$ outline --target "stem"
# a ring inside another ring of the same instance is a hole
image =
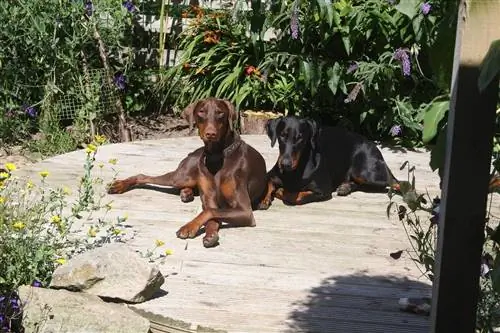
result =
[[[163,67],[163,56],[165,40],[165,21],[164,23],[165,17],[165,1],[167,0],[161,0],[160,15],[160,22],[159,43],[159,50],[158,48],[159,56],[159,69],[161,70]]]
[[[127,142],[131,141],[131,137],[126,121],[125,115],[125,111],[120,98],[116,98],[116,106],[118,113],[118,124],[120,135],[122,142]],[[106,73],[105,77],[106,77],[107,82],[111,87],[113,84],[113,82],[111,73],[106,54],[106,50],[105,45],[102,39],[96,26],[94,24],[94,37],[98,44],[99,53]]]

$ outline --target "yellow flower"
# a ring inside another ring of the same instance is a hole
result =
[[[26,184],[26,186],[29,190],[30,189],[34,187],[34,183],[30,180],[28,180]]]
[[[96,143],[100,145],[105,143],[107,139],[106,136],[102,135],[96,135],[94,139]]]
[[[63,194],[66,195],[70,195],[71,193],[71,189],[69,187],[65,186],[64,186],[62,190]]]
[[[107,203],[105,206],[105,207],[107,210],[111,210],[112,208],[112,204],[111,203]]]
[[[15,171],[17,168],[15,164],[11,163],[7,163],[6,162],[5,167],[8,171]]]
[[[59,215],[55,215],[51,217],[51,222],[54,224],[59,224],[61,221],[61,217]]]
[[[0,197],[0,204],[3,204],[5,202],[5,198],[1,196]]]
[[[26,225],[25,224],[25,223],[18,221],[14,223],[13,224],[13,228],[19,230],[20,230],[24,229]]]
[[[165,243],[161,240],[155,240],[155,243],[156,247],[160,247],[164,245]]]
[[[91,237],[96,237],[97,233],[99,230],[98,228],[90,227],[88,231],[88,235]]]
[[[89,154],[97,151],[97,146],[93,144],[88,144],[86,148],[86,152]]]
[[[45,178],[49,176],[49,172],[47,171],[41,171],[40,173],[39,171],[39,175],[43,178]]]
[[[166,256],[171,255],[173,254],[173,250],[171,249],[166,249],[165,251],[165,255],[168,255]]]
[[[111,159],[108,161],[109,164],[116,165],[118,160],[115,158]]]
[[[5,172],[0,172],[0,179],[5,179],[9,178],[10,174],[9,176],[9,173]]]
[[[122,218],[123,221],[126,221],[127,220],[129,216],[127,212],[125,212]]]
[[[114,228],[113,230],[113,234],[116,235],[120,235],[122,231],[120,229]]]
[[[103,163],[99,163],[98,166],[98,167],[102,169],[104,166],[104,164]]]
[[[64,258],[59,258],[55,260],[55,262],[60,264],[62,265],[66,263],[66,259]]]

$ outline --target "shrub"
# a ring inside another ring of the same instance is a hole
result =
[[[0,332],[15,330],[16,321],[19,317],[20,309],[15,291],[19,285],[32,284],[39,286],[48,286],[54,269],[76,254],[113,241],[120,241],[123,236],[122,224],[125,219],[120,217],[114,222],[106,221],[106,214],[111,208],[110,203],[103,203],[104,193],[97,190],[103,184],[102,179],[94,174],[96,153],[99,145],[105,142],[104,137],[97,137],[95,142],[88,145],[85,151],[86,159],[76,199],[72,201],[70,190],[65,187],[52,188],[46,180],[50,175],[48,171],[43,170],[39,172],[40,181],[34,181],[16,176],[12,173],[16,167],[12,164],[5,164],[5,170],[0,173]],[[103,212],[103,216],[94,220],[95,222],[89,228],[85,237],[78,233],[76,226],[96,212]],[[99,169],[105,166],[99,165]]]
[[[88,83],[90,70],[104,68],[100,55],[101,46],[96,39],[96,31],[100,36],[112,73],[126,72],[132,58],[123,45],[130,39],[134,17],[129,8],[114,0],[61,1],[57,0],[23,0],[12,2],[0,2],[0,23],[2,27],[0,34],[0,76],[2,80],[0,84],[0,144],[16,144],[25,140],[42,125],[42,130],[49,131],[54,128],[41,123],[39,115],[43,115],[44,121],[53,121],[58,127],[61,97],[65,96],[73,101],[74,118],[80,120],[81,132],[88,133],[88,121],[103,116],[96,113],[95,100],[100,98],[101,91],[90,89]],[[97,82],[99,88],[103,83]]]
[[[389,137],[391,128],[396,124],[402,127],[406,139],[413,143],[420,141],[425,106],[436,96],[447,93],[449,82],[446,75],[432,75],[433,71],[444,63],[451,61],[452,52],[446,52],[454,46],[444,44],[441,37],[454,30],[455,3],[436,1],[424,10],[419,1],[402,1],[398,4],[385,0],[352,1],[342,0],[333,2],[324,0],[306,1],[295,0],[265,3],[253,1],[249,11],[239,10],[237,5],[234,13],[224,12],[207,15],[201,8],[192,8],[199,14],[191,26],[180,37],[179,49],[183,50],[180,62],[166,73],[161,87],[167,95],[177,92],[172,87],[178,87],[180,96],[178,103],[184,105],[201,97],[214,96],[230,99],[242,108],[268,108],[316,117],[328,122],[339,123],[377,138]]]

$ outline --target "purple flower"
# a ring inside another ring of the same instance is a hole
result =
[[[128,11],[129,12],[131,13],[135,11],[135,6],[132,1],[133,0],[127,0],[122,3],[122,4]]]
[[[400,61],[402,66],[403,75],[408,77],[411,73],[411,67],[410,56],[408,50],[409,49],[398,48],[395,52],[393,56],[393,58]]]
[[[24,111],[29,117],[34,118],[37,116],[37,112],[36,108],[35,108],[31,106],[28,106],[24,108]]]
[[[126,76],[121,73],[116,73],[113,80],[115,84],[119,90],[125,90],[126,86]]]
[[[390,135],[394,136],[398,136],[401,135],[402,131],[402,127],[399,125],[395,125],[391,127],[390,132],[389,130]]]
[[[19,305],[18,300],[17,298],[12,298],[10,299],[11,307],[13,310],[17,310],[19,309]]]
[[[347,70],[347,74],[349,74],[357,70],[358,68],[358,63],[356,62],[352,62],[349,66]]]
[[[42,287],[42,283],[40,281],[36,280],[34,280],[32,284],[33,287]]]
[[[91,0],[86,0],[84,4],[84,9],[85,15],[89,17],[92,16],[93,12],[93,4]]]
[[[425,15],[427,15],[430,11],[432,6],[429,2],[425,2],[420,5],[421,12]]]
[[[296,2],[292,11],[292,14],[290,24],[291,35],[292,39],[298,39],[299,29],[299,20],[298,13],[299,15],[297,2]]]

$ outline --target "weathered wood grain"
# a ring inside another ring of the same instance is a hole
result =
[[[152,248],[156,239],[165,240],[165,247],[174,251],[160,267],[167,279],[163,288],[168,294],[134,307],[149,314],[157,323],[154,330],[169,332],[187,332],[199,326],[230,332],[375,332],[428,332],[428,319],[398,311],[398,298],[403,297],[430,296],[430,286],[410,260],[404,257],[397,261],[389,257],[389,252],[410,248],[401,224],[396,220],[386,218],[387,195],[357,192],[347,197],[335,197],[327,202],[315,203],[300,207],[288,207],[275,200],[269,211],[255,211],[256,228],[223,228],[220,233],[220,246],[212,249],[203,248],[201,239],[181,240],[176,238],[175,231],[200,211],[199,197],[192,203],[182,204],[178,196],[151,189],[136,189],[122,195],[107,196],[105,200],[113,200],[111,214],[118,216],[128,212],[128,222],[138,233],[128,246],[141,251]],[[105,181],[110,181],[114,173],[108,160],[115,157],[119,161],[113,168],[117,170],[120,178],[139,173],[157,175],[174,169],[182,158],[202,144],[198,137],[189,137],[109,145],[100,148],[96,161],[106,164],[100,172]],[[438,178],[428,167],[429,154],[421,151],[405,152],[383,148],[383,154],[396,176],[404,180],[407,172],[398,168],[407,159],[416,167],[417,188],[433,195],[439,192]],[[50,170],[49,183],[69,186],[75,190],[80,176],[85,155],[82,150],[40,162],[24,172],[33,174],[41,170]],[[243,138],[262,153],[270,170],[277,157],[277,150],[270,147],[267,136],[251,135]],[[168,324],[162,324],[158,318],[163,318]]]

